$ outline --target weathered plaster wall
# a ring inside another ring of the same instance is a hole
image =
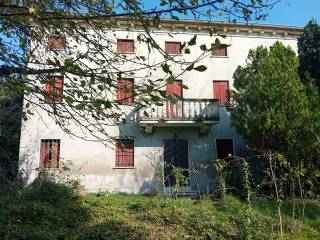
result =
[[[38,171],[41,139],[61,139],[61,162],[71,161],[72,165],[70,174],[77,177],[87,191],[115,191],[141,193],[155,190],[159,181],[158,177],[163,165],[163,140],[175,137],[189,139],[189,166],[199,172],[191,176],[191,188],[195,190],[200,189],[206,192],[207,186],[214,187],[214,172],[212,168],[212,160],[216,157],[215,138],[233,138],[236,154],[240,154],[244,145],[243,140],[230,125],[230,115],[222,106],[220,112],[220,122],[210,128],[207,135],[199,135],[198,129],[185,127],[175,128],[156,128],[152,134],[147,134],[142,131],[134,120],[134,113],[129,116],[125,125],[115,126],[108,129],[109,135],[118,137],[127,136],[135,138],[135,167],[131,169],[115,169],[115,156],[114,149],[107,148],[100,143],[84,141],[73,137],[63,132],[46,113],[40,109],[27,121],[23,121],[20,148],[20,162],[19,167],[27,182],[32,182],[38,175]],[[207,56],[199,63],[204,64],[208,67],[207,71],[201,73],[194,71],[188,72],[181,77],[183,83],[190,88],[184,91],[184,98],[213,98],[212,80],[229,80],[231,88],[233,84],[232,74],[238,65],[244,65],[249,50],[261,45],[270,46],[276,41],[281,41],[286,45],[290,46],[297,51],[296,39],[286,36],[255,34],[233,33],[224,38],[220,38],[221,42],[229,44],[228,57],[215,57]],[[170,33],[173,38],[168,35],[168,31],[160,30],[153,34],[158,43],[164,47],[165,41],[185,41],[191,39],[194,33],[198,34],[197,45],[191,48],[192,54],[177,56],[189,62],[202,53],[198,46],[205,43],[209,47],[214,40],[207,33],[178,31]],[[135,38],[140,31],[128,32],[119,28],[115,33],[116,37],[110,33],[110,39],[115,42],[116,38]],[[149,61],[163,61],[161,54],[148,54],[146,48],[136,44],[136,54],[149,56]],[[153,75],[154,79],[165,78],[164,74],[159,70]],[[128,63],[124,63],[120,68],[129,69],[134,68]],[[181,66],[175,66],[174,72],[180,71]],[[133,108],[127,107],[126,111],[130,112]],[[136,75],[144,76],[143,71]]]

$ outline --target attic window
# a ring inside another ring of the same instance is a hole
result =
[[[54,36],[50,36],[49,38],[48,36],[48,46],[49,50],[64,50],[66,47],[66,39],[63,37]]]
[[[176,55],[181,54],[181,43],[179,42],[165,42],[165,50],[167,54],[169,54]]]
[[[120,53],[134,53],[134,40],[126,39],[117,39],[117,52]]]
[[[227,56],[228,50],[227,52],[227,47],[222,47],[224,48],[212,49],[212,56]]]

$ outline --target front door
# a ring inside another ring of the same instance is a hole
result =
[[[167,187],[171,187],[175,185],[176,181],[174,174],[174,169],[177,168],[182,171],[183,178],[188,180],[183,184],[185,185],[189,185],[189,173],[188,150],[188,140],[182,139],[167,139],[169,140],[165,140],[164,151],[164,174],[165,186]]]
[[[169,98],[169,99],[166,104],[166,112],[167,118],[176,118],[181,115],[182,111],[179,106],[183,106],[178,102],[180,96],[181,98],[183,95],[182,81],[180,80],[173,80],[175,81],[171,84],[168,84],[167,82],[166,89],[166,93]]]

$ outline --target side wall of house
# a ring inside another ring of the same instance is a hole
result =
[[[163,127],[155,128],[152,134],[147,134],[139,127],[132,107],[126,107],[128,115],[125,123],[119,126],[109,127],[108,131],[111,136],[120,137],[130,137],[134,139],[134,168],[115,168],[115,150],[97,142],[85,141],[71,136],[62,131],[48,115],[44,110],[38,109],[30,119],[22,122],[19,169],[28,184],[38,177],[39,170],[40,144],[41,139],[61,139],[60,155],[62,164],[69,165],[66,174],[80,180],[82,186],[89,192],[101,191],[142,193],[148,191],[153,191],[162,184],[164,139],[180,138],[189,140],[189,167],[195,170],[191,177],[191,189],[205,191],[214,187],[214,173],[211,162],[216,158],[216,148],[215,141],[219,138],[234,139],[235,152],[238,156],[244,150],[244,143],[242,139],[230,125],[230,115],[224,107],[220,107],[220,121],[209,129],[208,134],[200,134],[198,128],[188,127]],[[228,57],[217,57],[207,56],[200,62],[208,67],[207,71],[201,73],[194,71],[185,73],[181,78],[184,84],[189,87],[183,94],[185,98],[213,98],[213,80],[228,80],[231,89],[233,85],[232,75],[238,65],[244,65],[249,50],[261,45],[270,46],[276,41],[280,41],[297,51],[296,39],[289,36],[269,35],[261,34],[227,33],[227,38],[220,38],[221,42],[231,45],[228,49]],[[165,41],[185,41],[191,39],[194,34],[198,34],[197,45],[191,48],[192,55],[176,56],[190,62],[196,56],[201,54],[200,45],[206,43],[209,47],[214,41],[214,37],[210,38],[209,33],[178,31],[172,32],[159,30],[153,34],[159,44],[164,47]],[[128,32],[118,28],[115,38],[128,38],[135,39],[139,31]],[[136,46],[136,54],[147,56],[146,48],[142,46]],[[164,74],[159,71],[153,79],[163,78]],[[150,59],[162,58],[160,54],[151,55]],[[175,66],[174,71],[178,72],[182,67]],[[69,127],[76,131],[82,131],[73,126]],[[130,69],[130,65],[121,67]]]

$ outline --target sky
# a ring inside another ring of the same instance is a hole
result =
[[[283,0],[277,4],[269,13],[269,15],[266,20],[261,23],[264,23],[281,25],[300,26],[305,26],[310,19],[315,18],[320,24],[320,0]]]
[[[265,21],[259,21],[259,23],[266,24],[284,25],[293,26],[297,26],[302,27],[306,25],[311,18],[315,18],[320,24],[320,0],[280,0],[280,2],[275,5],[270,11]],[[160,0],[141,0],[145,8],[148,9],[158,6]],[[184,15],[174,14],[177,16],[184,18],[192,18],[192,16],[188,17]],[[270,3],[277,0],[268,0]]]

